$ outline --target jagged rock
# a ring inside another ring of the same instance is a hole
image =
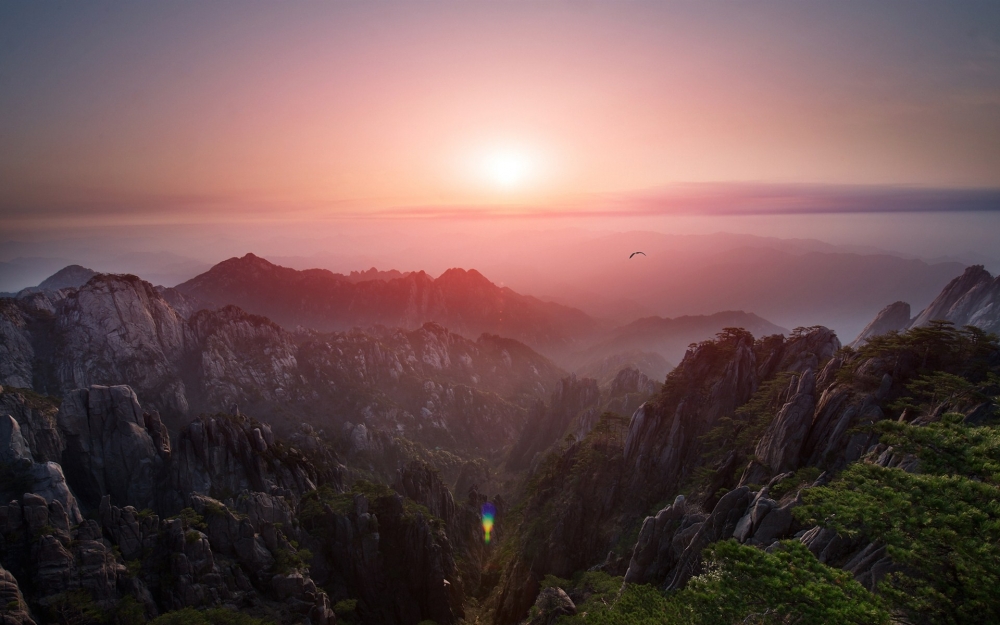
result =
[[[850,344],[851,347],[856,348],[864,344],[870,337],[882,335],[892,331],[900,331],[909,327],[912,321],[911,316],[911,308],[909,304],[900,300],[883,308],[875,317]]]
[[[394,495],[380,497],[371,502],[363,495],[356,494],[348,511],[338,511],[326,505],[321,514],[303,520],[305,528],[314,536],[315,550],[324,555],[316,561],[325,563],[323,567],[310,569],[316,582],[335,591],[333,596],[350,596],[359,599],[358,610],[364,622],[392,624],[416,623],[427,618],[443,625],[450,625],[462,617],[462,593],[450,543],[443,527],[435,526],[424,514],[405,511],[402,497]]]
[[[721,416],[732,413],[736,407],[746,402],[759,385],[753,337],[747,333],[727,337],[722,341],[731,357],[721,362],[717,352],[705,345],[689,352],[673,374],[684,394],[669,406],[644,404],[632,415],[623,455],[631,477],[629,488],[640,494],[643,502],[673,491],[693,465],[688,459],[696,450],[695,440],[713,426]],[[656,484],[656,489],[649,489],[649,483]]]
[[[700,570],[702,552],[709,544],[732,537],[740,520],[744,516],[751,500],[751,493],[747,487],[743,486],[728,493],[721,498],[709,516],[701,525],[679,558],[677,564],[668,576],[669,582],[668,589],[681,589],[690,578]]]
[[[55,594],[69,589],[73,564],[73,556],[59,540],[52,535],[41,536],[35,549],[33,558],[36,569],[34,578],[35,582],[40,588],[40,593],[44,596]],[[30,510],[29,506],[25,505],[25,511]]]
[[[91,278],[98,274],[93,270],[79,265],[73,264],[65,267],[41,282],[38,286],[39,289],[46,290],[75,289],[84,286]]]
[[[894,563],[887,553],[887,548],[883,545],[878,545],[873,543],[868,545],[853,557],[843,568],[854,575],[855,579],[870,591],[875,592],[881,579],[890,573],[902,570],[902,567]]]
[[[18,422],[13,417],[3,414],[0,418],[0,463],[13,464],[23,461],[31,462],[32,458],[30,450],[22,435]]]
[[[27,320],[14,299],[0,298],[0,384],[10,386],[22,388],[31,388],[33,380],[35,352],[27,332]]]
[[[947,284],[938,296],[913,319],[908,319],[910,307],[902,302],[897,302],[883,309],[850,346],[859,348],[868,338],[895,330],[901,331],[910,328],[925,326],[936,320],[950,321],[958,327],[970,325],[988,332],[1000,332],[1000,277],[995,278],[981,265],[966,267],[964,272]]]
[[[69,470],[70,484],[86,505],[95,509],[105,494],[111,495],[114,501],[142,508],[155,508],[156,482],[163,466],[163,452],[162,431],[153,420],[150,424],[161,443],[156,444],[147,428],[147,421],[131,388],[127,386],[93,386],[88,389],[78,389],[66,395],[56,419],[66,442],[62,465]]]
[[[952,280],[932,302],[913,321],[910,327],[920,327],[938,319],[952,321],[957,326],[971,325],[989,332],[1000,332],[1000,277],[995,278],[981,265],[967,267],[962,275]]]
[[[248,314],[233,305],[217,311],[202,311],[191,317],[190,324],[200,350],[201,387],[208,405],[228,408],[232,403],[249,404],[262,400],[272,402],[284,399],[277,390],[290,388],[297,382],[298,366],[295,347],[290,336],[276,324],[265,318]]]
[[[17,581],[9,571],[0,567],[0,625],[35,625],[35,621],[31,618],[29,609],[22,594]]]
[[[186,390],[176,367],[186,352],[191,339],[187,324],[149,284],[133,276],[110,276],[102,274],[91,279],[85,286],[70,294],[59,306],[55,321],[55,330],[63,347],[55,364],[56,385],[64,392],[111,380],[142,389],[148,399],[156,408],[183,415],[189,411]]]
[[[265,452],[259,452],[254,442],[254,429],[260,427],[246,416],[217,415],[200,417],[189,424],[181,433],[172,455],[170,479],[175,493],[194,493],[225,498],[244,491],[271,493],[282,489],[298,496],[316,488],[317,480],[316,471],[301,454],[292,449],[271,447]]]
[[[576,607],[571,598],[559,587],[547,587],[540,592],[534,604],[530,618],[524,621],[524,625],[554,625],[561,616],[574,616],[577,611]]]
[[[635,368],[624,368],[618,372],[611,384],[609,390],[609,394],[613,397],[624,395],[631,393],[646,395],[653,395],[660,385]]]
[[[442,482],[436,470],[425,463],[418,461],[413,461],[405,467],[398,470],[396,481],[393,486],[397,492],[427,507],[431,514],[444,520],[446,524],[451,525],[455,516],[455,504],[452,494]]]
[[[759,461],[754,463],[749,467],[741,480],[741,484],[759,483],[762,478],[779,473],[798,469],[801,463],[800,457],[802,446],[812,424],[816,404],[815,395],[816,390],[815,377],[811,369],[807,369],[799,378],[793,377],[788,390],[789,397],[767,429],[757,446],[754,455]]]
[[[141,557],[144,552],[151,552],[155,546],[160,528],[159,517],[150,513],[140,515],[133,506],[128,506],[121,508],[111,505],[111,498],[109,494],[101,499],[99,511],[100,523],[104,533],[118,546],[125,560],[133,560]]]
[[[529,465],[534,457],[562,437],[575,417],[589,407],[595,406],[600,398],[600,390],[596,381],[588,378],[578,379],[574,374],[560,381],[547,409],[540,402],[536,405],[528,422],[508,456],[507,467],[514,469],[524,468]]]
[[[666,575],[676,566],[677,559],[687,545],[680,545],[680,550],[673,549],[675,535],[692,526],[698,526],[705,521],[705,515],[697,515],[695,511],[688,511],[683,498],[679,497],[675,503],[659,511],[655,516],[647,517],[643,523],[625,577],[625,583],[661,583]]]
[[[10,415],[17,421],[21,434],[29,449],[35,462],[60,461],[64,445],[56,424],[57,405],[47,398],[29,397],[29,394],[15,389],[8,388],[0,392],[0,415]]]

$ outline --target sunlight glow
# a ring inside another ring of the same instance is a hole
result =
[[[522,188],[538,176],[538,159],[526,150],[513,148],[500,148],[487,153],[482,159],[480,167],[481,173],[491,185],[502,190],[514,190]]]

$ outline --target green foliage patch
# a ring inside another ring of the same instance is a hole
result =
[[[835,529],[840,534],[885,543],[889,556],[904,569],[890,575],[880,584],[880,592],[913,623],[965,623],[1000,622],[1000,602],[996,599],[1000,581],[1000,427],[971,427],[961,423],[962,415],[947,415],[939,422],[919,427],[890,421],[877,424],[884,441],[919,458],[920,474],[861,462],[851,465],[829,486],[804,492],[805,506],[795,510],[800,519]]]
[[[560,618],[560,625],[579,623],[598,625],[703,625],[815,623],[841,625],[889,623],[889,614],[881,605],[880,600],[855,581],[849,573],[823,565],[799,541],[784,541],[771,553],[731,541],[716,543],[705,551],[705,573],[691,579],[684,590],[665,594],[648,585],[628,585],[616,597],[621,578],[607,578],[602,592],[595,592],[588,601],[579,606],[577,616]]]

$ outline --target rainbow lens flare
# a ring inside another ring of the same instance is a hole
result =
[[[493,527],[496,510],[495,506],[490,502],[486,502],[481,507],[482,524],[484,531],[484,539],[486,544],[490,544],[491,532]]]

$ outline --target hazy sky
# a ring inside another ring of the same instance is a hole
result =
[[[878,205],[884,185],[907,192],[887,203],[896,209],[925,204],[912,189],[1000,189],[1000,2],[569,2],[464,0],[453,2],[0,2],[0,225],[8,230],[81,224],[328,217],[373,211],[580,210],[617,211],[651,204],[659,210],[685,210],[687,198],[704,196],[705,183],[762,183],[797,189],[795,197],[843,195]],[[996,191],[951,195],[935,190],[929,197],[938,208],[999,209]],[[768,193],[748,210],[766,212],[797,202]]]

